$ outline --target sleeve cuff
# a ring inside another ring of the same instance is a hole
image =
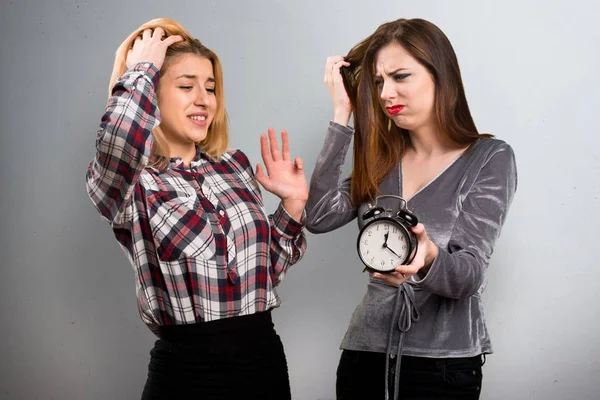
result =
[[[354,130],[352,127],[348,126],[342,125],[333,121],[330,121],[329,126],[332,131],[338,133],[349,136],[351,136],[354,134]]]
[[[140,62],[133,66],[129,71],[132,72],[139,72],[143,73],[143,76],[152,83],[155,88],[158,84],[160,73],[159,69],[151,62]]]
[[[306,213],[304,209],[302,216],[301,221],[297,221],[290,216],[281,203],[280,203],[276,211],[272,216],[274,226],[277,231],[281,236],[285,237],[292,238],[298,235],[302,231],[305,226],[306,222]]]

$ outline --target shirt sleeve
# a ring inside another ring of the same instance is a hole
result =
[[[304,255],[307,247],[307,243],[304,231],[306,223],[306,212],[303,212],[301,221],[297,221],[291,217],[280,202],[277,208],[273,214],[268,215],[270,234],[269,253],[270,263],[270,272],[273,278],[273,285],[278,285],[284,277],[289,268],[300,261]],[[263,203],[261,190],[251,165],[246,155],[242,152],[238,150],[241,157],[240,161],[244,170],[245,179],[251,179],[248,183],[262,207]]]
[[[351,178],[349,177],[340,182],[342,170],[354,131],[350,128],[330,121],[323,147],[317,158],[316,164],[311,177],[309,196],[306,207],[307,223],[307,230],[313,233],[324,233],[332,231],[352,221],[357,216],[357,208],[353,206],[350,193],[351,183]]]
[[[287,270],[304,256],[307,246],[305,234],[303,229],[305,225],[305,216],[299,221],[294,220],[280,203],[277,209],[269,218],[271,230],[270,256],[272,269],[276,279],[275,284],[281,282]]]
[[[89,197],[100,214],[113,225],[119,225],[130,218],[129,211],[135,186],[138,182],[141,171],[147,166],[152,146],[152,130],[160,124],[155,88],[159,78],[159,71],[152,63],[139,63],[131,68],[119,78],[114,87],[98,131],[96,141],[96,155],[93,161],[89,164],[86,175],[86,185]]]

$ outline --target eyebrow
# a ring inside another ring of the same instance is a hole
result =
[[[184,74],[177,77],[176,80],[184,78],[187,79],[196,79],[197,77],[197,75],[189,74]],[[214,78],[213,79],[212,77],[207,79],[207,82],[215,83],[216,82]]]
[[[403,71],[408,69],[406,68],[399,68],[391,72],[387,73],[385,73],[389,76],[396,74],[398,72]],[[375,75],[376,78],[381,77],[380,73]]]

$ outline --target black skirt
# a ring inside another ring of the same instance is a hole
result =
[[[173,399],[223,400],[232,399],[262,399],[287,400],[291,398],[286,358],[280,338],[275,332],[270,311],[246,316],[228,318],[216,321],[196,324],[160,327],[159,339],[150,353],[151,357],[147,379],[142,396],[142,400]]]

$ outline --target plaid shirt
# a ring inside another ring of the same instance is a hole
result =
[[[159,170],[148,165],[152,141],[152,129],[158,126],[160,117],[154,89],[159,80],[159,72],[153,64],[141,63],[128,70],[116,83],[101,123],[96,142],[97,156],[89,165],[86,176],[88,193],[97,210],[110,224],[115,236],[134,268],[139,311],[143,321],[156,333],[156,325],[187,324],[255,313],[279,306],[280,300],[275,289],[289,267],[300,260],[307,248],[303,230],[304,224],[293,220],[280,204],[273,216],[265,213],[261,193],[248,159],[240,150],[228,151],[215,160],[199,149],[196,158],[185,168],[181,159],[172,159],[168,169]]]

